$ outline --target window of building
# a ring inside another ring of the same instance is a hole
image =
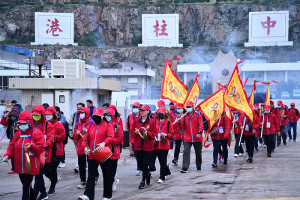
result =
[[[65,103],[65,95],[59,95],[59,103]]]
[[[128,78],[128,83],[131,84],[138,84],[138,78]]]

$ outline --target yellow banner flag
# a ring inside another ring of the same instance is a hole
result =
[[[242,82],[238,74],[239,73],[238,68],[238,64],[242,63],[240,62],[241,63],[237,63],[230,79],[226,88],[224,95],[225,102],[230,109],[234,110],[238,110],[248,116],[251,121],[252,123],[253,121],[253,106],[248,104],[248,98],[245,91],[244,91]]]
[[[231,121],[233,117],[230,110],[226,105],[225,103],[225,112],[226,116],[228,116]]]
[[[266,98],[265,105],[270,105],[270,97],[269,84],[267,87]]]
[[[172,66],[171,65],[167,58],[165,62],[165,67],[163,80],[161,94],[161,98],[164,99],[168,99],[172,102],[180,103],[183,104],[187,96],[187,87],[183,84],[185,83],[180,82],[174,71],[170,68]]]
[[[208,135],[212,127],[222,115],[224,111],[225,107],[224,97],[223,94],[223,90],[221,89],[219,90],[210,96],[198,105],[199,110],[203,113],[208,121],[208,125],[209,125],[208,129],[205,134],[204,145],[205,149],[209,147],[209,145],[205,145]]]
[[[249,104],[253,106],[254,104],[254,93],[256,90],[256,82],[259,82],[254,80],[254,82],[252,90],[250,97],[250,99]]]

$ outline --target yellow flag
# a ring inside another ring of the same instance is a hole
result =
[[[225,112],[226,116],[228,116],[231,121],[232,119],[233,118],[230,110],[226,105],[225,103]]]
[[[200,87],[199,87],[197,78],[200,76],[198,74],[195,79],[187,96],[184,103],[184,107],[185,107],[187,102],[190,101],[191,101],[195,104],[196,104],[199,96],[200,91]]]
[[[267,87],[266,98],[265,105],[269,105],[270,107],[270,97],[269,84]]]
[[[237,63],[235,68],[229,81],[225,91],[224,96],[225,102],[230,109],[234,110],[238,110],[248,116],[251,121],[252,123],[253,121],[253,106],[248,104],[248,98],[243,88],[243,85],[240,78],[238,74],[239,73],[238,68],[238,64],[240,63]]]
[[[254,80],[254,82],[252,90],[250,97],[250,99],[249,104],[253,106],[254,104],[254,93],[256,89],[256,82],[258,82]]]
[[[165,67],[163,80],[161,94],[161,98],[165,99],[169,99],[172,102],[180,103],[183,104],[186,98],[187,94],[187,87],[183,84],[185,83],[180,82],[174,71],[170,68],[171,64],[166,58]]]

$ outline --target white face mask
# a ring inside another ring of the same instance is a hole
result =
[[[80,119],[84,119],[85,117],[85,113],[80,113]]]
[[[46,115],[46,120],[49,121],[53,119],[52,113],[51,115]]]
[[[265,113],[268,114],[270,113],[270,110],[265,110]]]

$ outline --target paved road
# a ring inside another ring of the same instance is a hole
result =
[[[141,177],[135,176],[135,171],[136,163],[134,158],[130,157],[128,149],[123,151],[119,164],[117,177],[120,181],[116,192],[113,193],[113,199],[119,200],[124,199],[157,200],[161,199],[165,200],[188,199],[226,199],[230,200],[239,199],[300,199],[300,143],[288,142],[286,146],[281,146],[277,148],[271,158],[267,158],[266,149],[262,148],[254,156],[254,162],[251,164],[245,163],[246,157],[233,158],[233,148],[231,147],[229,153],[229,165],[225,166],[221,163],[218,168],[212,169],[211,165],[212,161],[212,146],[203,150],[203,160],[202,171],[198,172],[196,170],[194,153],[192,153],[189,173],[185,174],[180,173],[180,166],[171,166],[172,175],[162,184],[158,184],[157,181],[159,176],[158,172],[153,173],[153,177],[151,185],[147,188],[139,191],[138,187]],[[73,200],[83,193],[83,190],[76,189],[79,182],[79,175],[74,173],[73,169],[76,158],[74,146],[71,142],[66,146],[66,167],[58,170],[60,181],[57,186],[56,194],[48,199],[54,199]],[[21,184],[16,174],[12,175],[7,174],[10,168],[6,163],[0,163],[0,200],[11,200],[20,199],[21,195]],[[96,185],[96,199],[102,199],[102,181]],[[0,156],[4,154],[8,143],[6,140],[0,143]],[[48,179],[45,184],[49,187]],[[182,154],[180,154],[180,162],[181,164]],[[159,169],[158,162],[156,167]]]

